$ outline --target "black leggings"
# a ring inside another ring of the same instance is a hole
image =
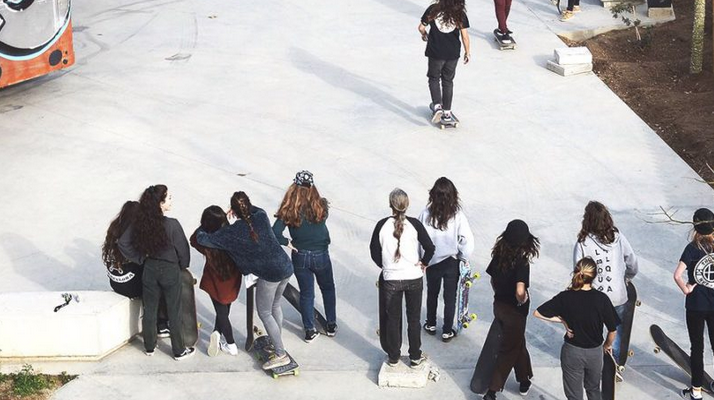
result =
[[[714,349],[714,312],[696,311],[686,311],[686,320],[691,346],[691,383],[693,387],[701,387],[703,382],[704,365],[703,361],[704,345],[704,325],[707,325],[709,340]]]
[[[228,344],[233,344],[235,343],[233,335],[232,328],[229,317],[231,304],[224,305],[211,298],[216,314],[215,326],[214,330],[215,330],[222,334],[225,338]]]
[[[452,257],[448,257],[442,261],[427,268],[426,272],[427,282],[427,316],[426,321],[428,325],[436,326],[438,299],[442,284],[442,279],[444,288],[443,296],[444,302],[444,316],[443,333],[453,332],[453,325],[456,308],[457,291],[459,280],[459,267],[460,261]]]

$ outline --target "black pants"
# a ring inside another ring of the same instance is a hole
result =
[[[224,336],[228,344],[233,344],[235,343],[232,330],[232,326],[229,317],[230,312],[231,304],[224,305],[211,298],[216,314],[214,329]]]
[[[579,4],[580,0],[568,0],[567,10],[569,11],[573,11],[574,10],[574,6],[579,6]]]
[[[453,324],[456,306],[456,301],[459,278],[459,260],[450,257],[438,263],[428,267],[426,272],[427,282],[427,304],[426,323],[432,326],[436,326],[436,319],[438,302],[438,298],[443,280],[444,291],[443,295],[444,305],[444,317],[443,332],[446,333],[453,331]]]
[[[420,321],[423,287],[422,278],[411,280],[388,280],[380,281],[380,291],[383,291],[385,310],[381,310],[385,314],[386,329],[380,330],[381,340],[383,344],[383,349],[387,354],[390,361],[395,362],[400,359],[402,340],[402,296],[406,301],[407,331],[409,343],[409,358],[415,360],[421,358],[421,332]]]
[[[144,312],[142,329],[145,349],[151,351],[155,350],[157,339],[157,316],[160,298],[163,291],[166,302],[169,320],[172,327],[171,336],[172,350],[175,356],[181,354],[185,349],[181,326],[182,315],[180,267],[176,264],[161,260],[147,259],[144,265],[144,271],[142,279],[143,285],[143,296]]]
[[[428,70],[427,74],[432,103],[437,104],[442,104],[443,110],[451,110],[453,94],[453,80],[455,76],[456,67],[459,59],[451,60],[441,60],[429,57],[428,62]]]
[[[525,333],[529,302],[519,307],[496,301],[494,303],[494,323],[500,323],[502,328],[503,335],[499,350],[493,377],[489,389],[495,391],[502,391],[511,369],[515,369],[516,380],[520,383],[529,381],[533,374],[530,358],[526,345]]]
[[[704,345],[704,326],[706,322],[710,343],[714,349],[714,312],[686,311],[686,320],[691,346],[691,383],[693,387],[701,387],[703,382],[704,365],[703,361]]]

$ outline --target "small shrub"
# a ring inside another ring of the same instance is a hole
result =
[[[641,24],[641,19],[632,19],[626,15],[630,14],[633,18],[636,17],[636,4],[628,2],[620,2],[610,8],[612,16],[616,19],[620,18],[625,25],[629,27],[634,25],[637,42],[640,43],[642,42],[642,38],[639,31],[639,27]]]
[[[11,375],[13,382],[13,393],[22,397],[36,394],[49,387],[49,381],[45,376],[35,373],[33,367],[29,364],[24,364],[20,372]]]
[[[76,375],[69,375],[66,371],[62,371],[58,377],[63,386],[64,385],[68,383],[74,379],[75,377],[76,379]]]

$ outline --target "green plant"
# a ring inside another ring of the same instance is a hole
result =
[[[632,19],[626,15],[630,14],[634,18],[636,15],[636,4],[628,2],[620,2],[610,8],[613,18],[617,19],[620,18],[625,25],[629,27],[634,25],[636,37],[638,43],[642,43],[642,38],[639,31],[639,27],[641,24],[641,19]]]
[[[62,371],[58,377],[63,386],[64,385],[68,383],[74,379],[78,375],[69,375],[66,371]]]
[[[24,364],[20,372],[13,374],[11,374],[13,382],[13,393],[22,397],[36,394],[49,387],[49,381],[45,376],[35,373],[31,364]]]

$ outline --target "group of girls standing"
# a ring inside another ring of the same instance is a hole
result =
[[[229,317],[231,303],[237,298],[243,275],[252,275],[256,283],[256,308],[259,316],[274,346],[272,356],[262,367],[268,369],[288,364],[290,360],[282,339],[282,322],[281,297],[294,271],[297,276],[301,291],[300,302],[307,342],[316,337],[312,312],[304,312],[314,308],[314,277],[316,277],[324,298],[328,324],[326,330],[327,336],[334,336],[337,330],[334,280],[328,251],[329,233],[325,224],[328,214],[328,202],[318,194],[310,171],[300,171],[289,188],[278,211],[275,224],[271,226],[267,213],[262,209],[253,205],[245,191],[233,193],[227,213],[219,206],[210,206],[203,211],[200,225],[191,236],[190,242],[206,259],[200,288],[208,293],[216,311],[215,326],[208,343],[208,354],[213,357],[221,351],[233,355],[238,355]],[[103,248],[103,257],[111,278],[113,270],[119,270],[121,275],[134,274],[128,279],[111,279],[112,287],[128,297],[142,296],[144,305],[143,330],[145,353],[153,356],[157,340],[157,308],[161,297],[166,301],[169,327],[181,327],[180,270],[189,266],[189,244],[179,222],[163,215],[171,208],[171,196],[164,184],[148,187],[142,194],[137,212],[131,212],[132,206],[125,206],[110,226]],[[184,346],[181,330],[175,328],[170,331],[174,358],[179,361],[195,353],[195,348]],[[123,290],[129,280],[136,286],[137,279],[141,279],[141,291]],[[286,226],[290,230],[292,241],[281,235]],[[286,254],[281,245],[291,248],[292,259]]]

